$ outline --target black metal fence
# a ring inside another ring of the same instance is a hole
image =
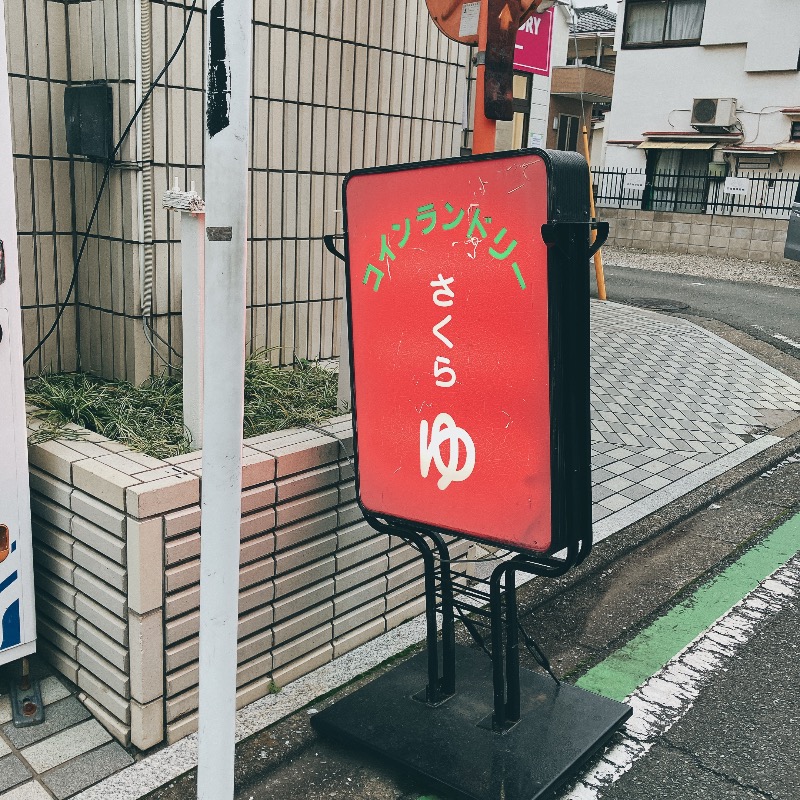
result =
[[[736,178],[746,180],[739,182],[737,194],[730,193],[730,183],[726,192],[726,177],[711,175],[707,172],[675,172],[665,171],[647,175],[643,169],[593,169],[593,176],[596,204],[601,207],[625,208],[703,214],[756,216],[774,218],[788,218],[792,203],[800,199],[800,173],[771,173],[759,171],[741,171]]]

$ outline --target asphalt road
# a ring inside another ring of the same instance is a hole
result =
[[[720,321],[766,342],[796,358],[800,358],[800,290],[753,283],[731,281],[616,266],[612,263],[604,266],[608,299],[631,305],[639,305],[655,299],[686,305],[680,312]],[[648,305],[654,310],[662,309]]]
[[[800,601],[794,597],[787,607],[758,629],[726,668],[718,673],[693,704],[686,716],[663,735],[647,754],[601,796],[606,800],[641,800],[646,797],[670,800],[796,800],[800,781],[799,748],[795,733],[800,706],[800,662],[798,658],[797,627],[800,617]]]

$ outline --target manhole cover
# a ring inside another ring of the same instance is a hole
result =
[[[631,304],[644,309],[656,311],[669,312],[674,312],[683,311],[689,308],[688,304],[673,300],[657,298],[641,298],[630,300]]]

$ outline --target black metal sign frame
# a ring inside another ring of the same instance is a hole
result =
[[[550,451],[552,544],[546,553],[527,551],[533,560],[567,547],[584,559],[591,547],[590,384],[589,361],[589,272],[584,267],[594,251],[589,249],[588,239],[591,220],[587,190],[589,183],[588,167],[584,158],[576,153],[528,148],[512,153],[517,155],[541,157],[548,173],[548,221],[540,234],[547,246],[548,306],[548,332],[550,363]],[[352,270],[348,233],[347,185],[351,179],[364,175],[388,174],[411,169],[504,159],[511,154],[503,152],[353,171],[345,179],[342,192],[345,225],[344,254],[346,277],[351,400],[353,419],[356,498],[367,520],[378,518],[401,527],[413,526],[418,531],[476,539],[465,532],[429,526],[419,521],[395,517],[366,506],[362,500],[359,461],[359,419],[355,375],[358,367],[354,351],[352,305],[350,298]],[[601,247],[608,232],[607,225],[598,235],[594,249]]]
[[[538,800],[572,776],[619,728],[632,713],[631,707],[558,682],[540,650],[535,657],[553,679],[520,668],[516,575],[521,572],[546,577],[559,577],[586,558],[591,548],[589,389],[589,228],[586,161],[575,155],[533,150],[524,152],[545,157],[550,178],[548,222],[541,231],[548,250],[549,313],[551,402],[552,520],[558,532],[548,553],[521,553],[499,564],[488,579],[474,579],[454,593],[455,576],[445,536],[455,533],[381,515],[359,503],[370,525],[377,531],[402,538],[420,551],[425,569],[427,650],[314,716],[313,725],[321,731],[376,752],[423,776],[431,785],[470,800]],[[492,660],[490,669],[482,653],[455,645],[455,611]],[[475,629],[482,624],[490,630],[490,651]],[[358,466],[358,428],[354,401],[354,450]],[[608,226],[599,226],[595,248],[607,238]],[[351,335],[351,386],[355,391],[353,349]],[[443,619],[440,644],[436,615]],[[331,237],[325,243],[338,257]],[[498,158],[504,154],[475,157]]]

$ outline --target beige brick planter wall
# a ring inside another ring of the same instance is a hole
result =
[[[598,208],[598,217],[611,223],[608,244],[652,251],[665,251],[695,255],[709,255],[749,260],[783,262],[783,252],[789,221],[739,216],[687,214],[683,213],[645,211],[630,209]]]
[[[118,740],[145,750],[165,739],[174,742],[197,728],[201,456],[198,452],[162,461],[138,454],[93,433],[81,441],[63,440],[30,445],[30,453],[39,652],[84,691],[86,703]],[[352,434],[349,417],[340,417],[326,427],[329,435],[298,428],[247,440],[244,452],[241,542],[240,553],[238,705],[244,705],[293,680],[423,611],[421,558],[400,540],[374,533],[364,521],[357,507],[351,462]],[[463,555],[469,546],[462,542],[454,546],[453,555]]]

